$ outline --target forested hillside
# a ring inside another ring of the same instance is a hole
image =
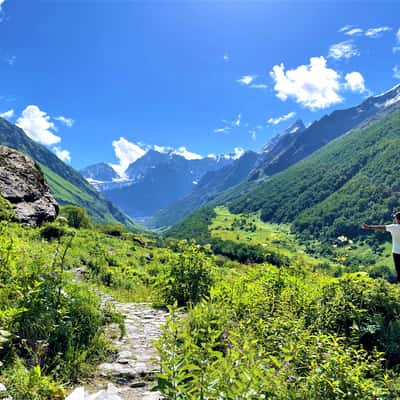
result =
[[[213,204],[227,204],[232,212],[241,213],[260,211],[262,220],[279,223],[290,223],[294,231],[308,239],[315,238],[325,241],[330,241],[341,235],[353,238],[360,238],[366,235],[358,228],[362,222],[377,223],[390,223],[392,212],[400,208],[400,177],[399,173],[400,157],[400,112],[397,111],[364,127],[353,131],[329,144],[311,156],[272,178],[251,185],[245,183],[217,198]],[[200,214],[195,213],[171,231],[186,231],[186,224],[192,224],[200,218]],[[377,240],[383,237],[376,235]]]

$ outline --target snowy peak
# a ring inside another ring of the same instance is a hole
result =
[[[292,134],[296,133],[300,133],[306,129],[306,128],[302,120],[300,119],[299,119],[285,130],[285,133]]]

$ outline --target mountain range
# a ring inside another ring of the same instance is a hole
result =
[[[307,126],[300,120],[296,121],[284,131],[274,137],[258,152],[248,151],[236,157],[231,156],[207,157],[202,159],[188,160],[172,151],[164,152],[150,150],[143,156],[131,164],[125,172],[125,179],[121,179],[110,165],[103,163],[93,165],[81,171],[82,175],[99,189],[111,201],[131,217],[145,223],[152,228],[161,228],[171,226],[184,218],[197,208],[217,197],[220,193],[242,182],[258,182],[285,170],[299,161],[304,159],[333,140],[338,138],[355,128],[364,126],[386,115],[400,99],[400,84],[382,94],[369,97],[359,105],[344,110],[336,110]]]
[[[39,164],[49,184],[50,188],[58,203],[62,205],[67,204],[77,205],[86,208],[90,216],[94,222],[103,223],[113,223],[118,222],[124,224],[133,229],[139,229],[127,216],[122,213],[107,200],[74,169],[62,161],[53,153],[45,147],[35,142],[27,136],[22,129],[0,117],[0,144],[19,151],[29,156]]]
[[[319,149],[307,157],[277,174],[257,180],[248,179],[218,196],[210,203],[197,211],[170,229],[170,234],[179,237],[193,237],[194,227],[200,227],[195,234],[200,237],[206,237],[207,225],[215,205],[225,205],[234,213],[260,212],[263,221],[291,224],[292,230],[307,239],[332,240],[342,235],[353,238],[366,240],[360,227],[361,222],[381,224],[391,221],[393,212],[400,209],[400,84],[384,94],[367,99],[363,104],[352,109],[354,120],[358,122],[358,127],[349,131]],[[351,121],[350,109],[331,113],[333,123],[342,115],[341,125],[348,127]],[[268,162],[255,170],[260,174],[282,164]],[[333,128],[328,125],[329,117],[325,117],[315,126],[324,126],[328,132],[334,132]],[[383,240],[383,235],[367,239],[374,241]],[[355,118],[362,113],[366,115],[364,119]],[[312,147],[303,145],[301,151]],[[285,160],[289,153],[284,151]]]

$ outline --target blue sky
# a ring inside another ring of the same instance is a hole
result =
[[[272,136],[288,127],[298,117],[307,124],[334,110],[357,104],[370,94],[378,94],[400,82],[400,2],[302,1],[214,1],[0,0],[0,114],[24,128],[32,138],[46,145],[77,168],[101,161],[119,164],[121,169],[151,146],[179,148],[202,155],[233,152],[234,148],[258,149]]]

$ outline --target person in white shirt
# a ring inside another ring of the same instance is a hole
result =
[[[398,212],[393,215],[394,219],[394,223],[389,225],[372,225],[362,224],[361,227],[368,230],[381,230],[390,232],[392,236],[392,250],[394,263],[397,274],[397,279],[400,283],[400,212]]]

